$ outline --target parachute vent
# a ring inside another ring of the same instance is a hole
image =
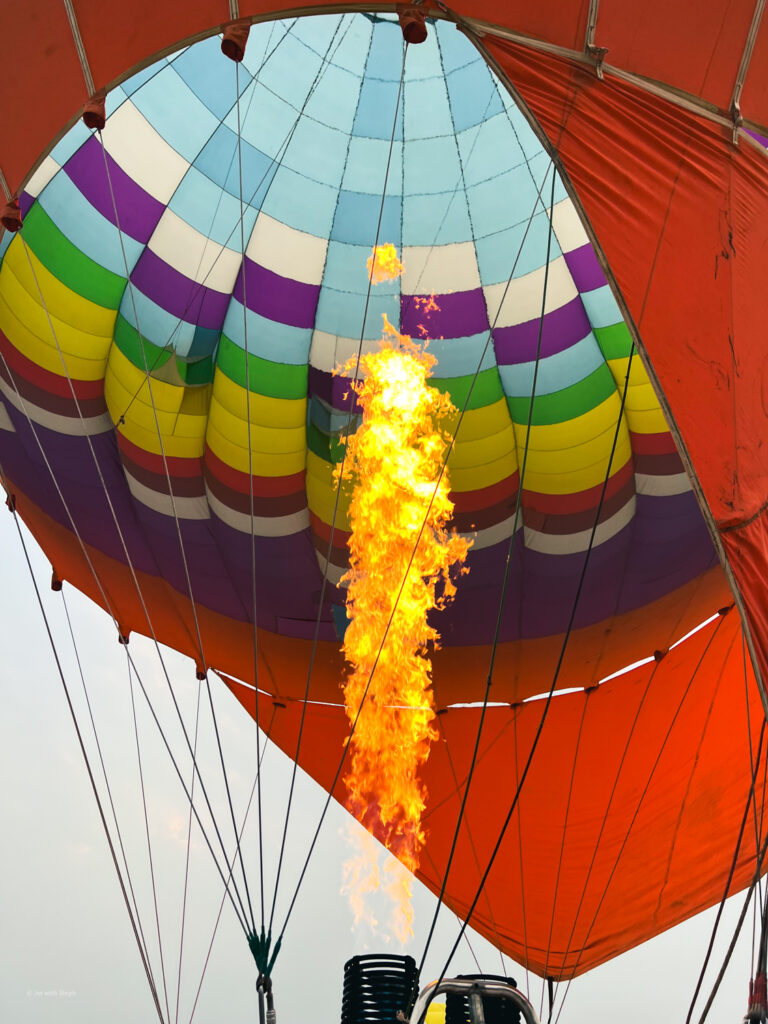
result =
[[[385,954],[370,954],[354,957],[345,963],[341,1024],[393,1024],[399,1013],[409,1014],[418,993],[419,974],[413,957]]]
[[[520,1024],[520,1014],[518,1009],[508,998],[486,997],[482,998],[484,1019],[487,1024]],[[446,998],[446,1007],[445,1024],[470,1024],[474,1020],[471,1010],[469,993],[447,993]],[[491,980],[504,982],[517,989],[517,983],[513,978],[491,975],[459,975],[459,978]]]

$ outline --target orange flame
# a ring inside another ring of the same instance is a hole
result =
[[[437,359],[414,344],[407,335],[400,335],[385,317],[381,349],[361,357],[361,379],[353,386],[362,410],[362,424],[347,440],[346,471],[354,486],[350,507],[350,568],[342,580],[348,584],[347,607],[350,622],[344,638],[344,653],[351,667],[344,689],[348,720],[354,722],[375,664],[375,673],[355,726],[346,781],[349,810],[413,872],[426,838],[421,822],[427,794],[418,774],[435,737],[429,649],[439,641],[438,630],[428,622],[429,611],[441,608],[456,594],[450,571],[461,568],[471,543],[446,528],[453,511],[447,472],[441,473],[449,439],[436,423],[456,412],[448,396],[426,384]],[[396,600],[397,604],[385,641],[385,633]],[[353,359],[341,371],[353,370]]]
[[[372,283],[376,284],[384,281],[397,279],[403,271],[403,264],[399,261],[394,244],[386,243],[374,247],[372,254],[366,261],[369,277]]]

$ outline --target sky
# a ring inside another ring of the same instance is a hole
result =
[[[157,1019],[63,692],[11,514],[0,515],[0,631],[2,707],[0,718],[0,915],[0,1020],[9,1024],[136,1024]],[[193,828],[181,976],[179,971],[188,803],[139,693],[135,696],[166,986],[162,984],[126,658],[107,616],[67,585],[65,592],[146,939],[166,1020],[189,1022],[199,987],[193,1019],[201,1024],[238,1024],[258,1020],[254,963],[230,906],[225,903],[201,986],[201,977],[224,889],[198,830]],[[348,898],[342,894],[344,864],[359,846],[360,828],[339,805],[332,803],[291,918],[273,975],[278,1020],[295,1024],[334,1024],[340,1017],[344,961],[364,952],[408,952],[420,960],[436,900],[415,882],[413,938],[403,946],[387,926],[392,904],[382,893],[368,896],[365,909],[382,923],[355,925]],[[625,1024],[679,1024],[684,1021],[711,931],[715,911],[709,911],[574,981],[564,999],[563,1023],[620,1018]],[[253,784],[256,746],[255,725],[215,676],[212,689],[237,822],[241,822]],[[275,918],[281,924],[326,795],[299,770]],[[279,749],[266,744],[263,763],[264,881],[268,917],[291,767]],[[92,764],[99,765],[61,595],[51,592],[47,560],[25,534]],[[470,930],[451,964],[453,972],[510,973],[539,1008],[542,983]],[[130,649],[187,779],[190,769],[157,655],[148,641],[133,635]],[[745,1013],[752,938],[751,912],[708,1020],[740,1021]],[[200,717],[199,760],[220,828],[231,849],[232,829],[208,711]],[[183,714],[193,732],[197,689],[193,663],[164,648],[164,657]],[[421,981],[438,976],[459,929],[457,918],[443,907]],[[257,816],[252,806],[243,835],[243,849],[255,917],[260,916]],[[704,989],[707,994],[736,924],[742,897],[728,902]]]

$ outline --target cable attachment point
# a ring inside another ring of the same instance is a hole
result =
[[[398,9],[398,17],[404,40],[409,44],[419,44],[425,41],[427,37],[427,30],[424,13],[418,8],[414,6],[409,6]]]
[[[248,944],[259,972],[259,978],[269,982],[272,969],[281,946],[282,939],[279,937],[270,955],[271,940],[272,942],[271,930],[265,933],[263,926],[260,933],[248,931]]]
[[[14,493],[8,493],[6,499],[6,505],[11,513],[14,514],[16,511],[16,498]]]
[[[14,197],[6,203],[0,216],[0,222],[5,229],[12,233],[19,231],[22,226],[22,216],[18,201],[18,199]]]
[[[750,983],[749,990],[749,1008],[744,1019],[744,1024],[764,1024],[767,1018],[768,1008],[768,985],[765,973],[758,973]]]
[[[250,22],[244,19],[230,23],[223,28],[222,35],[221,49],[222,53],[234,62],[239,63],[243,61],[250,30]]]
[[[58,576],[55,570],[52,570],[51,587],[52,592],[61,592],[63,585],[62,580]]]
[[[92,95],[86,102],[83,108],[82,119],[87,128],[99,131],[103,130],[106,122],[105,99],[106,94],[104,89],[102,89]]]
[[[274,1001],[271,978],[260,973],[257,983],[257,989],[260,999],[266,997],[266,1024],[276,1024],[276,1011],[274,1007]]]

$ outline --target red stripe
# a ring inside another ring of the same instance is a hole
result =
[[[630,432],[630,437],[633,452],[638,455],[656,455],[677,453],[676,445],[672,436],[669,432],[645,434]]]
[[[304,489],[305,483],[305,470],[286,476],[273,477],[253,476],[253,490],[255,494],[267,497],[272,496],[276,497],[294,494]],[[218,458],[207,444],[205,454],[205,464],[207,469],[228,487],[246,495],[250,493],[248,474],[235,469]]]
[[[14,372],[39,388],[52,394],[71,399],[73,389],[77,399],[103,398],[104,384],[103,378],[93,381],[84,381],[71,378],[71,388],[68,378],[45,369],[22,354],[7,338],[0,330],[0,347],[7,363]]]
[[[118,444],[121,450],[131,462],[165,479],[166,473],[162,455],[150,452],[143,448],[134,444],[118,431]],[[174,456],[166,456],[168,473],[172,478],[179,477],[202,477],[203,467],[202,457],[189,458]]]
[[[565,515],[596,508],[604,485],[601,483],[586,490],[569,494],[542,494],[524,489],[523,504],[525,508],[535,509],[542,513],[556,515]],[[609,499],[619,491],[633,475],[634,470],[631,459],[609,479],[604,500]]]

